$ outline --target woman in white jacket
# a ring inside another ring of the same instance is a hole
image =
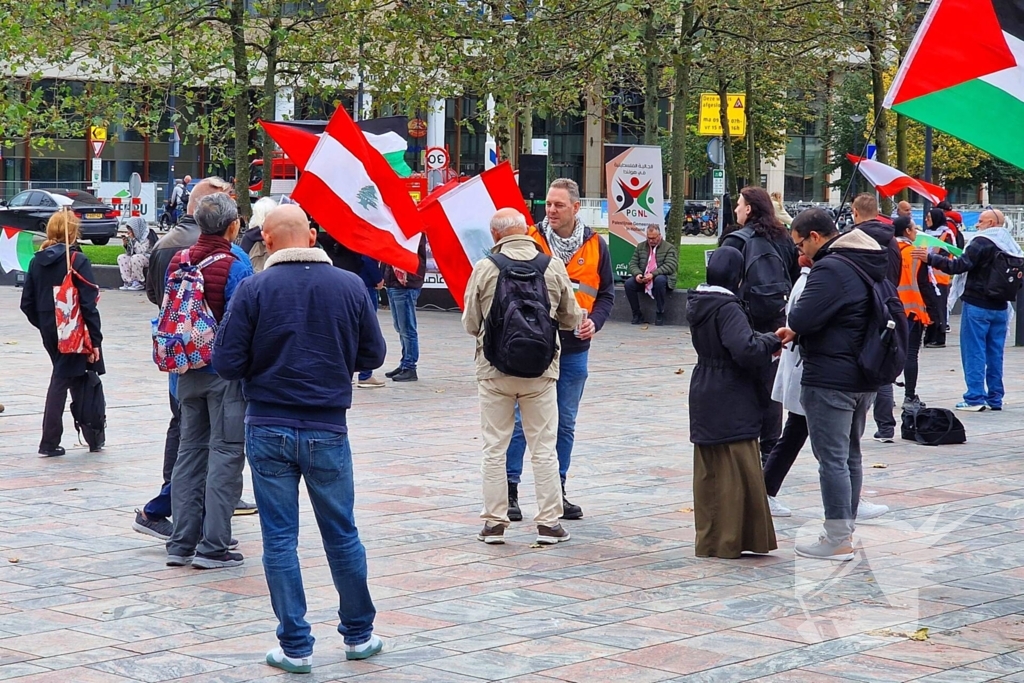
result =
[[[804,410],[800,400],[802,372],[801,354],[798,344],[792,343],[782,351],[772,393],[772,400],[782,404],[788,415],[782,434],[770,452],[763,470],[770,511],[773,517],[788,517],[793,513],[778,501],[776,497],[785,478],[808,437],[808,429]],[[787,315],[803,291],[810,268],[809,258],[800,255],[801,275],[793,286],[786,309]]]
[[[782,350],[771,399],[780,402],[789,414],[781,436],[769,454],[763,470],[770,511],[773,517],[788,517],[792,514],[791,510],[779,502],[776,498],[784,480],[808,438],[808,431],[804,408],[800,400],[802,373],[803,368],[800,348],[795,342]],[[801,275],[792,288],[786,310],[787,315],[803,291],[811,265],[811,261],[801,254],[799,261],[801,268]],[[874,504],[861,499],[857,516],[859,520],[869,519],[888,512],[888,506]]]

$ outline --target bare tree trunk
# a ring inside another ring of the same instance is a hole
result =
[[[249,70],[246,51],[244,24],[246,9],[246,0],[232,0],[230,15],[235,93],[234,94],[234,134],[235,190],[239,214],[247,219],[251,214],[251,206],[249,194],[249,138],[250,122],[249,99]],[[264,173],[265,177],[270,176],[265,168]]]
[[[644,145],[658,145],[659,120],[660,116],[659,103],[660,50],[657,38],[658,34],[655,11],[650,3],[642,11],[645,17],[645,27],[644,38],[645,44],[644,129]]]
[[[524,154],[532,154],[533,128],[533,111],[528,100],[524,100],[522,111],[520,117],[520,123],[522,134],[522,143],[521,152]]]
[[[666,239],[673,245],[679,245],[685,217],[685,185],[684,181],[686,168],[685,152],[686,148],[686,117],[689,105],[689,94],[692,47],[690,32],[694,21],[694,11],[691,3],[686,3],[683,9],[677,44],[673,53],[674,80],[673,85],[673,106],[671,130],[671,199],[672,207],[666,231]]]
[[[281,26],[283,3],[278,0],[270,24],[270,34],[266,54],[267,62],[263,90],[263,109],[262,116],[264,120],[274,120],[276,113],[276,76],[278,53],[280,40],[278,32]],[[267,132],[262,129],[261,138],[261,151],[264,162],[263,171],[264,182],[262,184],[260,195],[265,198],[271,194],[273,159],[276,145]]]
[[[751,69],[748,65],[744,72],[746,131],[747,163],[747,184],[760,187],[760,170],[758,154],[755,137],[754,123],[751,115],[754,101]]]
[[[727,192],[735,198],[739,189],[737,182],[732,139],[730,134],[728,116],[729,109],[728,102],[728,83],[725,78],[724,74],[719,73],[718,92],[720,99],[720,120],[723,132],[723,142],[725,161],[725,183]]]

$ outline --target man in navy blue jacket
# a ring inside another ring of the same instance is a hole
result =
[[[315,248],[316,234],[297,205],[282,205],[268,214],[262,230],[269,255],[264,271],[239,285],[218,333],[213,356],[214,369],[225,379],[241,379],[248,406],[245,419],[246,452],[251,466],[254,492],[261,514],[264,571],[277,619],[280,646],[266,654],[269,665],[294,673],[309,673],[314,640],[305,617],[306,604],[296,550],[299,526],[298,489],[300,476],[305,479],[340,602],[338,631],[344,636],[347,659],[364,659],[381,651],[383,642],[372,633],[375,610],[368,589],[365,551],[355,526],[352,458],[347,435],[346,414],[351,405],[353,373],[381,367],[387,350],[366,287],[358,276],[334,267],[325,252]]]

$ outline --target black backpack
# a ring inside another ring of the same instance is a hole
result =
[[[500,269],[492,304],[486,320],[483,346],[484,356],[497,370],[508,375],[524,378],[539,378],[550,366],[558,349],[558,323],[550,316],[550,303],[544,275],[551,258],[540,252],[530,261],[514,260],[500,254],[491,254],[487,257]]]
[[[902,439],[916,442],[923,445],[933,446],[965,443],[967,438],[964,426],[951,410],[939,408],[924,408],[919,410],[904,410],[901,417],[901,435]]]
[[[984,286],[985,296],[992,299],[1006,301],[1011,301],[1015,300],[1024,280],[1024,258],[1008,254],[1000,249],[996,253],[992,260]]]
[[[80,439],[84,439],[91,450],[101,449],[105,445],[106,406],[102,383],[98,374],[92,370],[87,370],[81,395],[73,398],[70,408],[76,430],[78,430]]]
[[[785,307],[792,288],[792,284],[784,262],[773,242],[767,238],[755,234],[753,228],[747,227],[731,234],[743,241],[744,271],[742,282],[738,294],[739,298],[744,301],[755,324],[772,322],[784,316]]]
[[[858,367],[871,385],[881,386],[893,383],[903,371],[907,357],[909,338],[909,325],[904,308],[895,286],[887,279],[876,282],[855,263],[847,257],[834,253],[830,254],[851,266],[857,275],[868,285],[870,294],[868,329],[862,346],[858,351]]]
[[[183,185],[183,191],[180,199],[179,204],[183,211],[187,211],[188,206],[190,199],[190,192],[187,185]]]

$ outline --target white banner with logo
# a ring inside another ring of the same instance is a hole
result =
[[[121,222],[132,216],[132,201],[128,182],[101,182],[96,193],[97,198],[109,204],[121,213]],[[142,183],[142,187],[138,209],[141,215],[147,222],[154,223],[158,221],[159,212],[156,202],[156,183]]]

